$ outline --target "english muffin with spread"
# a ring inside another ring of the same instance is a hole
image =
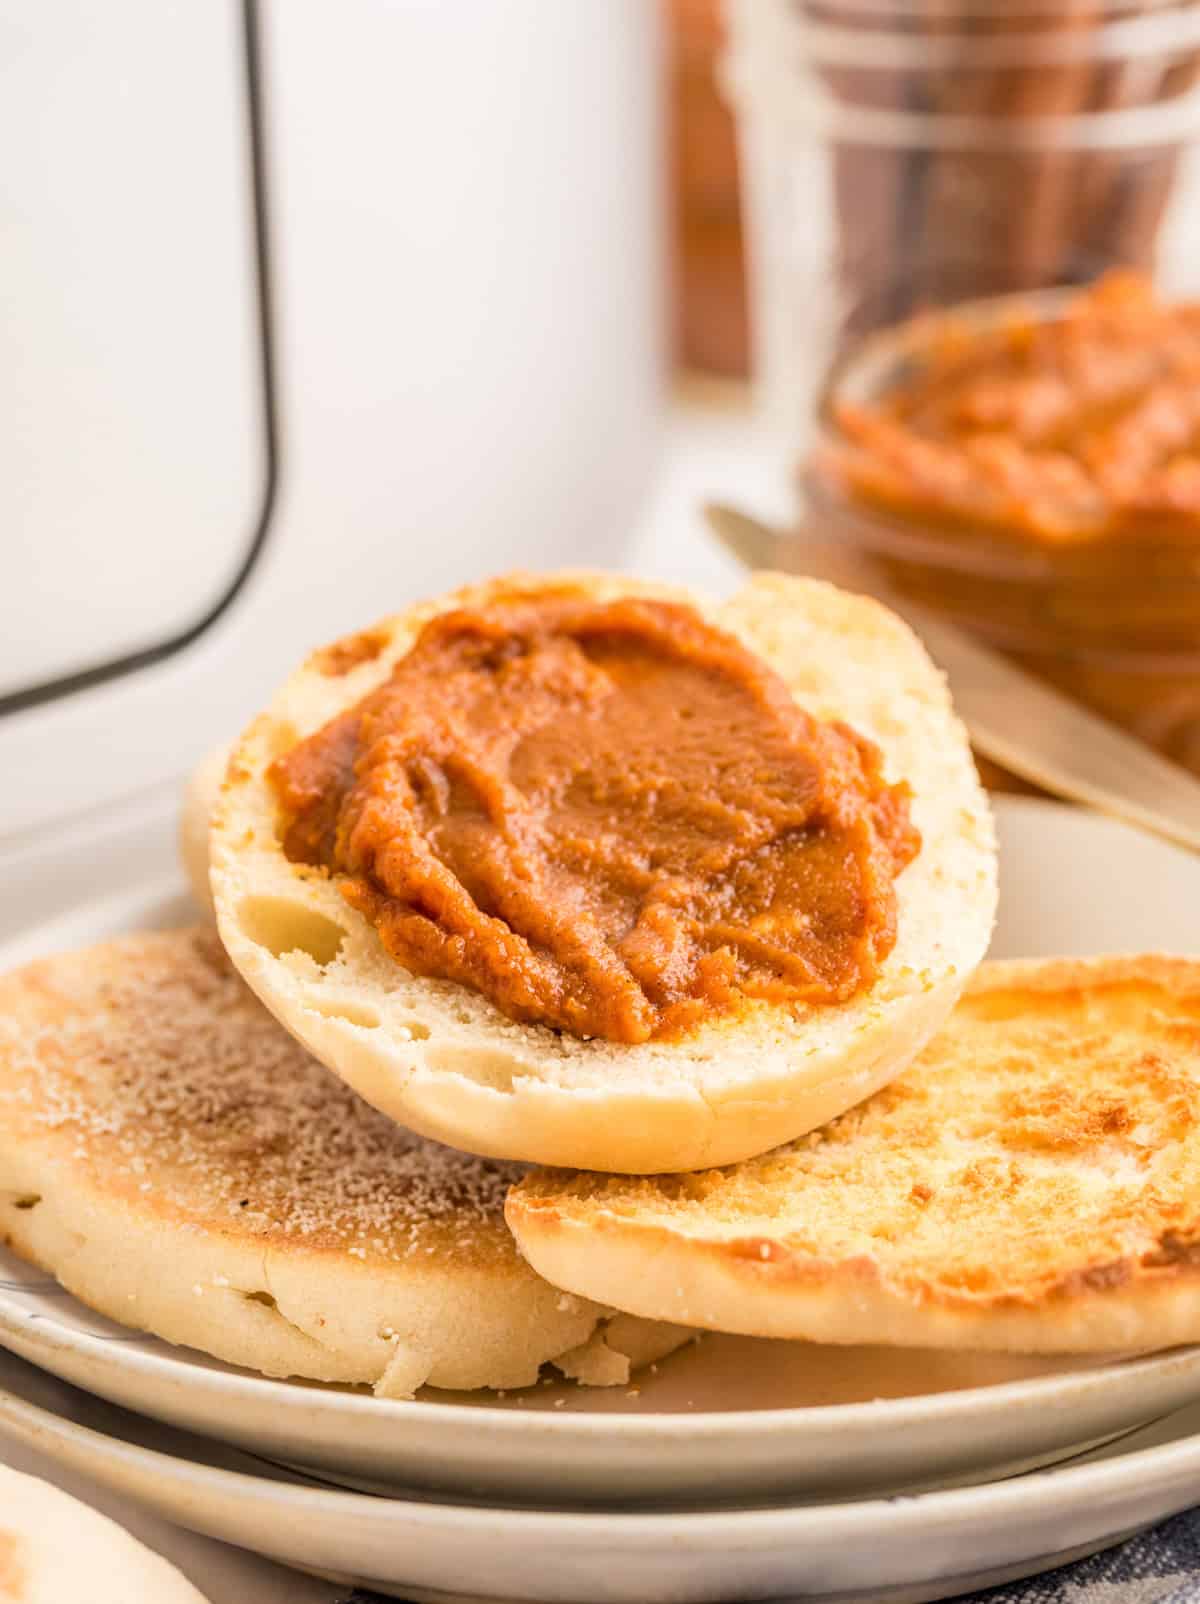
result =
[[[942,678],[906,625],[875,603],[805,579],[762,574],[722,605],[623,576],[566,574],[504,578],[427,603],[311,655],[235,747],[213,820],[212,882],[221,936],[236,966],[271,1009],[308,1048],[375,1106],[422,1134],[488,1156],[646,1173],[730,1162],[774,1147],[842,1112],[900,1072],[944,1019],[987,946],[996,898],[992,820]]]
[[[1114,1352],[1163,1348],[1200,1340],[1200,961],[1152,957],[998,961],[984,965],[949,1021],[904,1076],[823,1129],[742,1165],[677,1176],[646,1178],[548,1172],[532,1175],[511,1193],[506,1215],[530,1264],[561,1286],[646,1316],[734,1332],[833,1343],[1042,1352]]]
[[[679,1345],[687,1334],[619,1316],[547,1285],[521,1259],[503,1220],[503,1199],[518,1169],[451,1151],[396,1126],[328,1074],[260,1005],[230,966],[211,928],[122,938],[93,949],[42,961],[0,979],[0,1241],[49,1272],[85,1303],[119,1322],[269,1375],[371,1385],[380,1396],[405,1397],[424,1384],[457,1389],[530,1385],[548,1360],[579,1380],[614,1383]]]

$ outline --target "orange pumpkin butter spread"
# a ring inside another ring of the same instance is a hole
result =
[[[602,603],[568,590],[514,595],[484,609],[451,611],[432,620],[379,688],[276,761],[272,769],[287,857],[334,872],[347,901],[375,924],[384,947],[408,971],[473,986],[512,1019],[623,1043],[680,1035],[707,1017],[735,1010],[744,999],[838,1004],[868,985],[896,939],[895,877],[919,850],[905,786],[885,783],[876,747],[842,724],[819,722],[796,705],[782,680],[754,654],[686,606],[639,598]]]
[[[914,358],[901,378],[872,402],[833,404],[834,437],[816,464],[817,471],[866,501],[917,520],[970,525],[1055,545],[1130,536],[1195,537],[1200,528],[1200,303],[1165,304],[1147,278],[1118,270],[1073,297],[1053,319],[1023,314],[1017,307],[982,330],[953,310],[912,323]]]

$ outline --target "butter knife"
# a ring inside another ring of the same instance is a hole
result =
[[[773,568],[829,580],[841,587],[874,596],[909,622],[948,678],[957,709],[978,751],[1015,775],[1061,797],[1084,804],[1188,848],[1200,851],[1200,782],[1124,731],[1028,674],[926,608],[894,593],[868,563],[838,543],[776,530],[731,507],[712,502],[704,507],[707,525],[723,546],[750,569]]]

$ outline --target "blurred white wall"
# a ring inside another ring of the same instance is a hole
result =
[[[291,539],[323,546],[331,522],[353,536],[339,551],[370,564],[394,596],[423,592],[516,563],[618,562],[656,451],[663,320],[656,7],[645,0],[404,0],[340,0],[339,5],[273,0],[266,12],[267,87],[275,155],[274,228],[284,247],[277,270],[285,456],[280,518]],[[329,595],[323,615],[335,629],[361,621],[361,601]],[[303,586],[306,572],[281,544],[274,557]]]

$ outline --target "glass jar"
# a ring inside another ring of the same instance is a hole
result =
[[[790,467],[800,462],[808,517],[882,566],[891,584],[939,611],[1200,774],[1200,516],[1142,528],[1137,539],[1038,540],[1021,531],[859,495],[819,467],[836,434],[839,403],[881,396],[915,363],[940,311],[982,329],[1008,317],[1058,319],[1067,295],[1116,268],[1132,269],[1174,301],[1200,297],[1200,7],[1188,0],[748,0],[729,0],[730,40],[723,80],[737,117],[750,269],[752,337],[762,413]]]
[[[833,363],[864,334],[896,324],[917,311],[990,295],[1085,283],[1116,264],[1147,271],[1171,295],[1200,293],[1200,7],[1191,0],[779,0],[728,0],[729,46],[720,72],[725,92],[735,109],[749,266],[754,367],[764,418],[791,449],[811,438],[817,402]]]
[[[923,361],[923,349],[945,320],[917,320],[863,340],[836,365],[819,400],[819,437],[801,472],[806,515],[825,537],[844,540],[879,569],[886,584],[967,630],[1200,775],[1200,502],[1177,513],[1143,515],[1090,535],[1067,534],[1000,518],[974,522],[963,513],[963,499],[940,510],[931,501],[915,512],[902,477],[894,479],[895,500],[838,466],[846,452],[845,410],[869,409],[912,382]],[[1052,325],[1081,304],[1079,292],[1053,291],[1034,296],[1001,297],[960,305],[951,315],[966,352],[975,334]],[[1194,403],[1200,420],[1200,358],[1198,353]],[[1196,339],[1200,348],[1200,312],[1195,309]]]

